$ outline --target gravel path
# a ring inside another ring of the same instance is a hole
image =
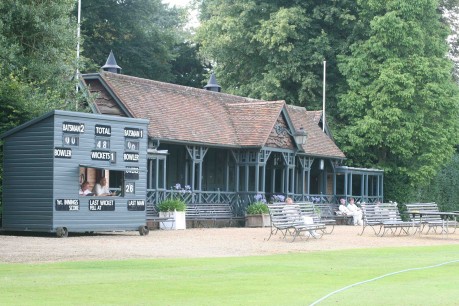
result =
[[[299,240],[292,243],[287,242],[274,235],[269,241],[265,241],[269,234],[270,228],[199,228],[175,231],[152,230],[148,236],[141,236],[136,232],[103,233],[92,235],[71,235],[67,238],[60,239],[49,235],[35,235],[25,234],[17,235],[0,233],[0,263],[33,263],[84,260],[107,260],[137,258],[176,258],[250,256],[326,250],[378,247],[417,246],[459,244],[459,231],[454,234],[447,235],[428,235],[376,237],[370,228],[366,229],[364,235],[359,236],[362,227],[344,226],[337,226],[331,235],[325,235],[320,239]]]

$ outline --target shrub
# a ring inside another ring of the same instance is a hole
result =
[[[247,207],[246,213],[250,215],[253,214],[265,214],[269,213],[269,210],[267,205],[263,202],[254,202]]]
[[[167,199],[158,204],[158,210],[162,212],[171,212],[175,210],[176,211],[185,211],[186,209],[186,203],[183,201],[179,199]]]

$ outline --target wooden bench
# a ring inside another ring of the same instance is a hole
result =
[[[216,203],[212,204],[204,203],[194,203],[192,204],[187,204],[186,213],[186,217],[187,221],[196,222],[196,225],[205,227],[206,224],[211,223],[214,227],[217,223],[217,221],[229,221],[230,226],[233,221],[240,220],[244,219],[241,217],[236,217],[233,212],[230,204],[226,203]]]
[[[336,223],[342,225],[353,225],[353,216],[351,216],[347,215],[340,211],[339,210],[338,208],[337,208],[333,210],[333,219],[335,219]]]
[[[435,233],[438,233],[439,228],[443,234],[446,228],[447,232],[454,233],[457,226],[457,220],[448,220],[442,219],[440,215],[430,214],[436,212],[440,212],[437,204],[433,202],[429,203],[411,203],[405,204],[407,211],[413,221],[421,223],[421,234],[426,227],[428,228],[426,235],[433,228]],[[429,214],[422,215],[423,212],[428,212]],[[453,231],[449,232],[449,229]]]
[[[268,240],[279,232],[282,234],[282,238],[292,237],[292,243],[298,237],[309,239],[311,237],[318,238],[322,237],[323,231],[325,228],[325,224],[316,222],[313,218],[312,223],[306,223],[303,215],[301,211],[300,206],[295,204],[287,205],[284,204],[280,205],[269,204],[268,206],[271,220],[270,236],[266,239]],[[308,233],[304,235],[300,235],[304,232]]]
[[[372,228],[375,234],[382,237],[389,232],[393,235],[400,235],[403,233],[409,235],[411,229],[417,230],[419,227],[419,223],[414,221],[407,222],[402,220],[396,203],[377,203],[375,204],[362,204],[363,218],[363,227],[362,232],[358,235],[363,235],[363,233],[368,226]]]
[[[314,222],[319,223],[323,223],[327,227],[323,231],[324,234],[331,234],[333,231],[336,224],[336,220],[332,218],[332,212],[328,204],[315,204],[311,202],[297,202],[296,204],[300,206],[302,214],[306,216],[310,216],[314,218]]]

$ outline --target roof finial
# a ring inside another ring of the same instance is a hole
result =
[[[204,89],[209,90],[207,91],[221,92],[221,86],[218,85],[214,72],[213,74],[213,71],[208,82],[206,86],[204,86]]]
[[[112,50],[111,50],[106,62],[104,66],[102,66],[102,68],[105,72],[106,71],[114,73],[120,73],[122,68],[119,66],[117,64],[113,53]]]

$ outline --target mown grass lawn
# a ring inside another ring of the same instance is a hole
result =
[[[318,305],[459,305],[459,244],[449,246],[364,249],[267,256],[194,259],[163,259],[108,261],[90,261],[44,264],[0,264],[0,305],[309,305],[330,293],[346,286],[393,272],[407,269],[434,265],[451,261],[456,262],[430,269],[412,271],[386,277],[376,281],[353,287],[330,297]]]

